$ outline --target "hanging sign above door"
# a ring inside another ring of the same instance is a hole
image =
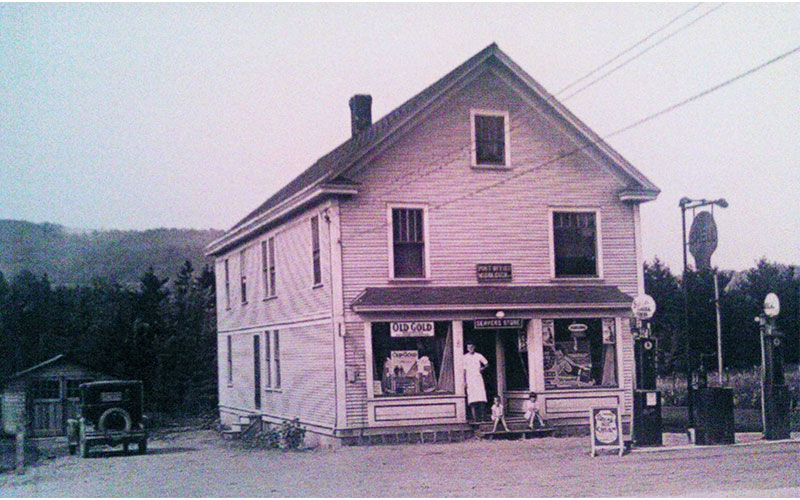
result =
[[[478,319],[474,320],[473,328],[477,330],[486,329],[518,329],[523,327],[523,319],[510,319],[506,318],[500,319],[493,319]]]

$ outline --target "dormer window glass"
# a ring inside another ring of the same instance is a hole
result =
[[[478,167],[482,166],[493,167],[510,167],[510,158],[508,141],[509,135],[509,126],[508,113],[503,111],[471,110],[472,146],[472,165]]]

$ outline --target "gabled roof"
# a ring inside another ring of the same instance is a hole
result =
[[[492,310],[500,308],[508,309],[521,308],[527,309],[578,308],[629,308],[633,298],[622,292],[615,286],[588,286],[448,286],[436,287],[420,286],[398,287],[380,287],[368,288],[352,302],[352,309],[357,312],[371,312],[396,310],[405,311],[413,310],[488,309]]]
[[[352,137],[324,156],[270,197],[258,207],[238,222],[220,238],[207,246],[208,254],[218,254],[256,229],[259,224],[268,222],[274,212],[286,215],[280,208],[305,191],[317,186],[326,187],[332,184],[338,187],[353,182],[342,175],[345,170],[386,140],[450,89],[486,64],[495,61],[504,66],[527,85],[528,89],[550,106],[559,116],[586,138],[593,147],[621,170],[630,180],[624,201],[644,201],[655,198],[660,190],[559,102],[529,75],[500,50],[496,43],[492,43],[446,75],[361,132]]]
[[[38,370],[53,364],[65,358],[65,354],[59,354],[59,355],[38,364],[16,373],[8,377],[7,380],[11,380],[27,374]]]

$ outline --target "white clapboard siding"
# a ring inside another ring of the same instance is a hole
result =
[[[551,284],[548,208],[552,206],[596,207],[601,213],[604,284],[618,286],[624,292],[635,296],[637,290],[633,208],[619,201],[616,193],[626,185],[624,180],[609,167],[582,153],[540,166],[561,153],[572,151],[576,146],[553,117],[532,110],[520,96],[512,92],[495,76],[488,74],[477,79],[358,173],[359,195],[341,203],[342,220],[344,296],[346,306],[366,287],[389,285],[386,207],[389,202],[425,203],[429,206],[430,285],[476,285],[475,267],[476,263],[512,263],[514,284]],[[511,125],[511,170],[474,169],[470,167],[470,108],[509,110]],[[536,167],[534,171],[476,195],[467,194],[520,171]]]
[[[497,76],[486,73],[472,82],[353,177],[359,184],[359,195],[341,203],[344,301],[346,309],[366,287],[403,285],[389,280],[387,203],[423,203],[428,205],[430,257],[430,286],[477,285],[475,270],[477,263],[511,263],[515,285],[545,285],[554,283],[550,274],[549,208],[555,206],[589,207],[600,209],[603,280],[588,280],[592,283],[617,286],[632,297],[638,292],[633,207],[619,201],[617,194],[628,182],[610,166],[584,152],[555,161],[551,160],[578,147],[561,123],[546,112],[533,110],[519,94],[511,91]],[[470,167],[470,113],[472,109],[509,110],[511,127],[511,170],[474,169]],[[346,364],[358,368],[360,381],[364,360],[363,333],[360,323],[347,323]],[[366,388],[361,384],[347,384],[348,425],[366,425]],[[633,366],[632,340],[626,320],[622,320],[624,389],[630,391]],[[527,168],[533,171],[473,196],[467,194]],[[630,409],[630,396],[625,395],[625,407]]]
[[[317,207],[303,212],[284,224],[218,257],[216,263],[218,327],[218,361],[220,406],[224,421],[231,418],[231,411],[261,413],[270,417],[291,418],[300,417],[302,422],[332,427],[335,419],[335,399],[333,365],[333,330],[331,320],[331,289],[329,229],[322,211],[324,207]],[[253,334],[261,335],[262,388],[266,381],[264,356],[266,339],[264,331],[280,331],[280,344],[282,387],[280,392],[262,391],[260,412],[255,409],[253,366]],[[262,270],[261,242],[275,237],[276,261],[276,297],[267,297]],[[310,217],[319,216],[322,286],[313,284],[311,232]],[[247,278],[247,304],[242,304],[240,290],[240,251],[247,247],[245,270]],[[227,365],[227,335],[233,338],[233,384],[228,384]],[[229,263],[231,299],[230,309],[226,309],[223,261],[227,258]]]

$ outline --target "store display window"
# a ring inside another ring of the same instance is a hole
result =
[[[413,396],[454,393],[453,343],[451,322],[414,321],[372,323],[372,340],[374,395],[378,397],[385,396]]]
[[[617,372],[615,319],[611,318],[577,318],[575,319],[546,319],[542,321],[543,358],[544,362],[545,388],[550,390],[561,389],[604,387],[618,387]]]

